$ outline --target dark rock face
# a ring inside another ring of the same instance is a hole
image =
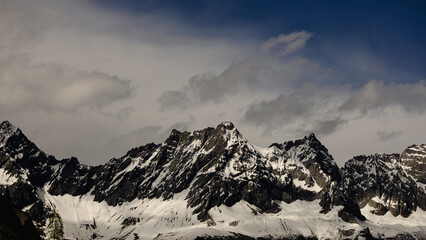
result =
[[[29,205],[38,206],[34,203],[40,202],[37,192],[37,188],[43,187],[51,178],[54,171],[53,166],[59,163],[54,157],[47,155],[36,147],[19,129],[13,126],[6,121],[0,124],[0,168],[12,178],[17,179],[9,185],[0,185],[0,194],[3,194],[4,198],[11,204],[13,208],[20,209]],[[32,219],[43,219],[47,214],[46,209],[42,208],[36,211],[32,211],[31,215]]]
[[[92,167],[80,164],[76,158],[71,158],[69,159],[65,159],[60,162],[61,163],[56,165],[58,169],[52,176],[52,180],[49,183],[49,193],[53,195],[58,195],[69,194],[74,196],[86,194],[94,184],[95,180],[93,177],[96,172],[97,167]]]
[[[408,174],[412,176],[414,180],[423,184],[426,184],[426,144],[421,144],[423,145],[413,145],[404,150],[400,157],[401,163],[402,166],[407,173]]]
[[[417,200],[425,199],[424,194],[424,190],[415,182],[414,178],[405,172],[401,163],[399,154],[377,154],[369,156],[357,156],[345,163],[343,181],[345,195],[350,196],[361,208],[368,204],[376,208],[375,214],[382,215],[389,211],[395,216],[400,215],[407,217],[419,207],[425,209],[424,202]]]

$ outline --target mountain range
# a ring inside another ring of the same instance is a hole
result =
[[[250,144],[231,122],[223,122],[216,127],[190,132],[173,130],[168,138],[161,144],[152,143],[131,149],[124,157],[112,159],[104,165],[90,166],[81,163],[74,157],[61,160],[45,153],[26,137],[20,129],[5,121],[0,124],[0,192],[4,201],[14,209],[32,220],[43,239],[382,239],[426,239],[426,144],[409,146],[402,153],[365,155],[352,157],[340,169],[325,146],[312,134],[301,139],[271,144],[267,149]]]

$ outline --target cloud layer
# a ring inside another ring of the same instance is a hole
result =
[[[130,98],[132,94],[132,89],[130,81],[114,76],[100,72],[93,72],[71,71],[62,66],[54,64],[31,64],[29,59],[25,56],[11,57],[6,60],[0,62],[0,80],[2,87],[0,90],[0,106],[4,112],[16,111],[16,109],[28,111],[46,111],[50,112],[63,111],[76,111],[83,108],[95,110],[99,110],[112,103],[125,99]]]
[[[107,10],[89,1],[0,0],[0,120],[9,120],[18,126],[45,151],[56,155],[60,158],[75,155],[87,164],[100,164],[112,157],[118,157],[129,149],[150,142],[162,142],[172,129],[193,130],[216,125],[225,120],[231,120],[249,140],[255,144],[266,146],[273,142],[281,142],[314,132],[341,163],[356,154],[380,152],[398,152],[407,144],[424,143],[426,112],[426,85],[425,76],[412,75],[388,65],[375,52],[354,43],[354,36],[340,37],[336,35],[324,36],[323,32],[290,29],[275,35],[261,35],[256,27],[237,28],[227,27],[196,28],[168,12],[155,11],[142,14],[128,14],[124,11]]]
[[[335,89],[336,91],[325,90],[320,88],[308,87],[287,95],[283,94],[272,100],[258,102],[251,105],[246,111],[244,115],[245,121],[256,126],[265,126],[271,129],[286,125],[290,125],[295,122],[300,126],[299,130],[305,133],[311,131],[323,135],[332,134],[340,126],[352,120],[363,116],[367,114],[374,114],[378,112],[383,112],[389,108],[398,108],[406,114],[415,114],[420,115],[424,113],[426,109],[426,85],[425,81],[420,81],[416,83],[398,84],[386,84],[374,80],[370,80],[361,88],[356,90],[346,89]],[[380,133],[380,139],[385,139],[389,138],[388,134]]]

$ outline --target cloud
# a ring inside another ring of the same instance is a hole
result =
[[[388,107],[395,106],[401,107],[405,112],[411,112],[424,113],[426,110],[426,81],[424,80],[415,83],[395,84],[385,84],[382,82],[371,80],[362,87],[354,92],[350,98],[340,107],[340,110],[345,112],[358,111],[363,114],[364,114],[370,111],[382,110]]]
[[[243,117],[244,121],[257,127],[264,126],[267,132],[284,127],[288,129],[306,134],[310,132],[325,135],[329,135],[336,131],[339,127],[349,123],[355,119],[362,118],[368,113],[374,113],[379,111],[385,114],[385,110],[390,109],[394,111],[399,108],[403,114],[423,114],[426,110],[426,81],[420,81],[415,83],[395,84],[386,84],[373,80],[356,90],[352,90],[343,88],[337,89],[327,89],[319,88],[313,85],[299,89],[289,94],[282,94],[271,100],[256,102],[248,106]],[[399,132],[394,133],[378,132],[379,139],[386,140],[392,137],[398,137]]]
[[[190,102],[189,98],[185,92],[181,91],[164,91],[159,99],[159,103],[161,104],[161,108],[164,109],[174,109],[172,108],[185,109],[190,103]]]
[[[389,132],[385,131],[377,131],[376,133],[377,139],[381,141],[385,141],[396,138],[400,137],[402,134],[402,132],[400,131],[393,131]]]
[[[248,106],[244,114],[243,118],[245,122],[258,127],[263,127],[267,130],[263,133],[268,135],[275,131],[284,128],[293,132],[305,135],[313,132],[321,136],[329,135],[348,122],[347,120],[342,118],[341,114],[336,110],[336,106],[341,100],[339,96],[334,96],[331,91],[317,88],[313,85],[306,85],[290,94],[282,94],[272,100],[256,102]]]
[[[105,116],[114,118],[120,120],[125,120],[131,116],[135,111],[136,110],[132,107],[128,106],[113,112],[103,112]]]
[[[234,97],[243,92],[249,94],[254,91],[259,92],[265,90],[270,90],[274,91],[277,87],[281,88],[285,88],[293,84],[301,84],[321,79],[325,76],[327,71],[317,63],[296,55],[290,56],[282,56],[278,58],[264,54],[248,56],[242,60],[233,63],[228,68],[218,75],[210,72],[196,75],[189,80],[181,89],[175,90],[164,91],[158,100],[161,105],[161,109],[184,109],[206,103],[219,103],[229,98]],[[313,35],[305,31],[300,31],[291,33],[287,35],[282,34],[276,38],[272,38],[262,44],[261,50],[267,52],[272,48],[283,45],[282,55],[294,52],[304,47],[307,40]]]
[[[22,54],[26,54],[31,51],[35,44],[43,38],[47,30],[61,23],[61,19],[59,13],[52,8],[46,7],[34,7],[34,5],[26,1],[19,0],[13,1],[6,1],[2,0],[0,3],[2,6],[0,9],[0,32],[2,33],[0,36],[0,59],[4,60],[11,56],[18,56]]]
[[[287,34],[282,34],[277,37],[268,39],[268,40],[263,43],[261,47],[261,50],[265,52],[270,52],[273,48],[277,48],[280,47],[279,53],[282,55],[285,55],[293,53],[305,47],[306,43],[312,36],[312,34],[308,32],[304,31],[298,31],[285,35]]]
[[[0,83],[2,87],[0,90],[0,105],[3,111],[16,111],[16,109],[30,111],[37,111],[41,110],[50,112],[63,111],[74,111],[85,108],[90,109],[99,110],[114,102],[132,97],[133,90],[130,81],[115,76],[100,72],[92,71],[93,72],[77,71],[55,64],[31,64],[30,60],[26,55],[9,57],[7,60],[0,61]]]
[[[2,1],[2,7],[0,11],[0,57],[0,101],[1,113],[5,114],[20,111],[42,111],[52,112],[63,111],[72,112],[83,108],[95,110],[99,110],[117,101],[130,98],[134,90],[130,81],[117,76],[94,70],[88,71],[83,71],[55,63],[42,63],[34,61],[33,50],[37,44],[43,40],[49,31],[58,28],[64,24],[60,16],[60,11],[56,8],[45,5],[36,6],[35,4],[29,4],[25,1]]]
[[[307,97],[310,94],[298,92],[288,95],[280,95],[276,98],[272,100],[268,101],[261,101],[250,105],[244,115],[244,119],[248,122],[259,126],[261,125],[265,125],[269,127],[280,126],[285,124],[292,123],[293,121],[312,116],[313,112],[314,112],[316,103],[315,99]]]
[[[327,135],[331,134],[339,128],[339,127],[348,123],[348,120],[345,120],[340,117],[342,116],[340,116],[336,118],[331,120],[327,120],[319,121],[314,123],[314,128],[310,131],[319,135]]]
[[[128,107],[130,106],[126,107],[120,110],[115,115],[115,117],[121,120],[127,119],[134,111],[135,113],[135,109],[132,107]]]
[[[249,90],[255,88],[260,82],[259,75],[262,68],[262,63],[258,58],[253,57],[233,64],[218,76],[212,73],[206,73],[197,75],[191,78],[185,86],[180,90],[166,91],[160,96],[159,101],[163,109],[171,109],[175,108],[180,109],[184,109],[190,106],[195,105],[212,102],[217,103],[245,89]]]
[[[125,80],[118,77],[99,72],[78,72],[73,74],[71,78],[57,79],[53,80],[60,82],[52,92],[54,92],[52,96],[53,104],[51,105],[45,102],[45,105],[53,109],[66,110],[74,110],[83,107],[98,109],[105,107],[113,102],[125,99],[130,98],[132,94],[132,88],[129,80]]]

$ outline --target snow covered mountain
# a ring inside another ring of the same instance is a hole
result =
[[[208,128],[190,133],[174,130],[163,144],[150,144],[132,149],[124,156],[99,166],[81,165],[75,157],[59,161],[39,149],[17,128],[6,121],[0,124],[0,191],[5,199],[16,209],[26,212],[38,227],[43,230],[45,238],[62,235],[70,239],[359,239],[364,238],[426,239],[426,166],[426,145],[410,146],[401,154],[378,154],[370,156],[357,156],[347,162],[340,170],[328,151],[313,134],[299,140],[273,144],[267,148],[261,148],[250,144],[230,122],[223,122],[215,128]]]

